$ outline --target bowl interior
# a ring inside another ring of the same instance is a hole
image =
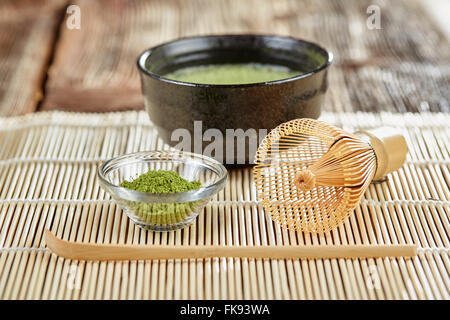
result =
[[[251,62],[284,66],[302,73],[310,73],[326,67],[331,61],[331,54],[316,44],[293,38],[274,36],[252,35],[223,35],[219,36],[209,36],[185,38],[173,41],[156,47],[145,52],[138,61],[140,67],[150,74],[162,76],[170,72],[187,67],[211,64],[236,63],[247,63]]]
[[[116,197],[123,198],[134,201],[171,201],[176,202],[196,200],[205,198],[219,191],[223,186],[227,177],[226,169],[221,164],[214,160],[204,156],[185,152],[173,151],[175,152],[163,152],[155,151],[153,152],[143,152],[126,155],[115,158],[107,162],[100,168],[99,173],[101,179],[109,191]],[[203,186],[199,189],[181,193],[169,194],[153,194],[135,191],[120,187],[120,183],[126,180],[131,181],[150,170],[167,170],[176,172],[182,177],[188,181],[198,180]]]

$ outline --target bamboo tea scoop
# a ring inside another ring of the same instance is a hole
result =
[[[408,150],[405,138],[395,128],[380,128],[351,134],[341,129],[321,121],[310,119],[297,119],[282,124],[270,132],[260,144],[255,157],[254,177],[256,188],[264,207],[274,220],[292,230],[321,233],[329,231],[343,223],[357,205],[371,182],[384,179],[387,174],[400,168],[405,161]]]
[[[319,245],[283,246],[251,246],[247,247],[241,246],[236,247],[218,246],[174,246],[152,245],[146,246],[142,245],[96,244],[66,241],[57,237],[46,229],[44,236],[48,248],[54,253],[64,258],[78,260],[96,260],[100,261],[111,260],[141,260],[164,259],[187,259],[220,257],[249,258],[292,259],[317,258],[367,258],[390,257],[410,257],[417,255],[417,245],[341,245],[337,246]]]

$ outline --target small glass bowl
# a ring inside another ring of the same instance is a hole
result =
[[[101,186],[107,191],[133,222],[142,228],[154,231],[168,231],[183,228],[192,223],[209,200],[213,196],[223,188],[226,182],[228,174],[224,166],[215,160],[199,154],[179,151],[147,151],[123,155],[111,159],[102,164],[98,170],[98,175]],[[162,194],[141,192],[120,187],[120,183],[125,180],[130,181],[149,170],[168,170],[176,172],[187,181],[199,180],[203,187],[192,191]]]

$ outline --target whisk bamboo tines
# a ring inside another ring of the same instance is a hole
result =
[[[311,232],[327,232],[342,223],[354,209],[372,180],[379,180],[389,173],[401,167],[408,151],[405,138],[391,128],[382,128],[351,134],[321,121],[310,119],[298,119],[282,124],[270,132],[260,145],[255,157],[254,178],[259,197],[274,220],[290,229]]]

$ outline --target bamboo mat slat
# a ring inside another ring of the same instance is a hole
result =
[[[47,66],[51,55],[53,42],[60,18],[60,14],[64,8],[64,0],[36,0],[2,0],[0,4],[0,116],[18,115],[36,110],[38,103],[43,98],[43,83],[45,78]]]
[[[62,25],[60,40],[56,49],[54,62],[50,69],[42,110],[59,109],[75,111],[111,111],[142,107],[143,103],[140,93],[140,84],[136,66],[136,58],[144,49],[180,37],[207,34],[240,33],[263,33],[293,36],[316,42],[333,52],[335,57],[329,76],[329,91],[324,105],[327,111],[395,111],[404,112],[427,111],[438,112],[449,111],[450,43],[423,8],[425,1],[413,0],[378,1],[368,0],[303,0],[253,0],[249,1],[231,0],[206,1],[202,0],[185,1],[181,0],[136,1],[112,0],[93,1],[77,0],[72,3],[80,6],[82,14],[81,30],[69,30]],[[382,29],[370,30],[367,26],[367,9],[371,4],[380,7]]]
[[[267,217],[257,199],[250,168],[231,170],[227,186],[207,205],[194,224],[185,229],[171,232],[154,233],[137,228],[98,185],[96,171],[100,162],[113,156],[134,151],[166,148],[144,112],[129,111],[121,113],[87,114],[47,112],[0,119],[0,298],[5,299],[400,299],[449,299],[450,207],[450,114],[439,113],[405,114],[381,113],[324,113],[321,119],[350,130],[393,124],[402,130],[406,137],[410,151],[405,165],[381,184],[372,184],[354,213],[344,225],[324,235],[305,234],[284,230]],[[223,258],[148,261],[88,262],[66,260],[53,255],[45,246],[42,233],[47,227],[64,239],[101,243],[144,244],[219,244],[229,246],[279,245],[288,244],[381,244],[416,243],[421,248],[416,258],[283,260]]]

